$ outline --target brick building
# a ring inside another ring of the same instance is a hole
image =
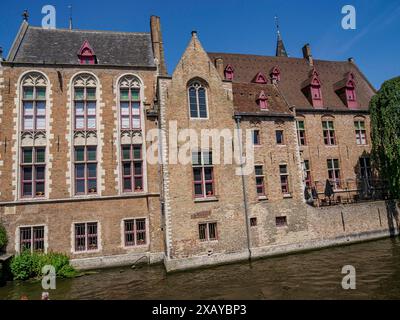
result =
[[[0,217],[9,234],[8,252],[19,252],[23,249],[66,252],[80,268],[134,263],[145,257],[149,263],[164,261],[168,270],[172,270],[261,256],[279,245],[295,245],[324,235],[324,230],[309,221],[316,214],[304,203],[305,185],[314,186],[323,194],[327,178],[331,181],[339,195],[351,197],[358,192],[360,177],[372,178],[368,104],[375,91],[353,61],[338,62],[313,60],[308,44],[303,48],[304,58],[289,58],[279,34],[276,57],[206,52],[194,31],[187,48],[171,76],[167,75],[159,17],[151,17],[151,33],[129,33],[71,30],[44,30],[23,22],[8,56],[0,65]],[[202,139],[213,130],[224,144],[220,151],[215,144],[207,148],[185,138],[195,136]],[[156,162],[148,160],[150,140],[145,138],[152,132],[158,133]],[[230,154],[239,159],[246,158],[246,163],[222,163]]]

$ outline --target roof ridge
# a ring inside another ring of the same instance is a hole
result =
[[[45,29],[41,27],[35,26],[29,26],[30,29],[41,30],[53,32],[61,31],[64,32],[80,32],[99,33],[119,34],[136,35],[150,35],[150,32],[138,32],[120,31],[100,30],[92,30],[76,29],[72,29],[72,30],[65,28],[49,29]]]

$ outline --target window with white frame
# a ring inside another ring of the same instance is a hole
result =
[[[39,198],[45,196],[45,183],[46,161],[46,147],[23,147],[21,154],[21,194],[23,198]]]
[[[365,121],[357,120],[355,121],[354,122],[355,127],[356,141],[357,145],[367,145],[367,138],[366,134]]]
[[[328,159],[327,162],[328,172],[328,176],[330,181],[333,185],[335,189],[340,189],[341,187],[341,177],[339,161],[338,159]]]
[[[122,130],[137,130],[141,129],[141,84],[139,79],[132,75],[127,75],[122,78],[119,83],[120,105],[120,124]]]
[[[74,130],[96,130],[97,124],[96,125],[97,109],[97,82],[93,76],[86,74],[82,74],[75,78],[74,83]]]
[[[212,152],[208,151],[201,152],[193,152],[192,155],[193,172],[194,180],[194,194],[195,198],[207,198],[215,196],[214,183],[214,177],[212,157]]]
[[[189,86],[188,91],[189,96],[190,112],[190,118],[198,118],[203,119],[208,118],[207,103],[207,91],[205,86],[201,82],[197,81],[193,81]]]
[[[20,252],[28,251],[31,252],[45,252],[45,226],[36,226],[34,227],[23,227],[19,228],[19,248]]]
[[[200,241],[205,242],[212,241],[216,241],[218,240],[217,223],[215,222],[208,222],[206,223],[200,223],[199,226],[199,237]]]

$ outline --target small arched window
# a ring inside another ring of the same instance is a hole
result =
[[[189,92],[190,115],[191,118],[199,118],[204,119],[208,118],[207,105],[207,94],[206,89],[204,85],[198,81],[193,81],[189,86],[188,92]]]
[[[46,101],[47,81],[45,77],[41,74],[36,72],[32,72],[25,76],[22,81],[22,131],[38,131],[46,129]]]
[[[97,98],[97,82],[93,75],[87,74],[81,74],[76,77],[73,82],[74,90],[74,130],[96,130],[96,120]]]
[[[120,100],[120,113],[121,129],[126,130],[137,130],[141,128],[141,101],[140,97],[141,93],[140,91],[141,85],[140,81],[134,75],[123,76],[119,84]]]

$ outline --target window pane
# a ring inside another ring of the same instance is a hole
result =
[[[141,158],[141,146],[134,146],[133,149],[133,155],[135,160],[140,160]]]
[[[134,168],[134,174],[136,175],[140,175],[138,176],[142,175],[142,163],[135,163]]]
[[[76,170],[76,178],[84,178],[85,176],[85,165],[81,164],[83,165],[77,165],[75,166]]]
[[[76,148],[75,149],[75,161],[83,161],[85,160],[84,155],[84,149],[85,151],[84,147],[78,147]]]
[[[36,129],[41,130],[45,130],[46,128],[46,121],[45,117],[37,117],[36,120]]]
[[[30,147],[29,149],[23,149],[23,163],[28,164],[33,162],[33,151]]]
[[[130,160],[131,158],[131,150],[130,146],[123,146],[122,148],[123,160]]]
[[[190,88],[189,91],[190,109],[190,113],[192,118],[194,118],[198,117],[197,105],[197,101],[196,90],[195,88]]]
[[[212,152],[203,152],[203,164],[206,165],[212,165]]]
[[[44,87],[36,87],[36,98],[40,100],[45,100],[46,98],[46,88]]]
[[[209,196],[213,196],[214,194],[213,188],[213,184],[211,183],[207,183],[205,184],[206,188],[206,195]]]
[[[23,196],[32,196],[32,184],[30,183],[24,183],[23,186]]]
[[[85,192],[85,181],[83,180],[77,180],[76,183],[76,193],[80,194],[84,194]]]
[[[202,180],[202,169],[200,168],[193,168],[194,177],[194,181],[197,182],[203,181]]]
[[[88,102],[87,105],[87,114],[90,116],[95,116],[96,114],[96,102]]]
[[[205,180],[209,181],[212,180],[213,180],[213,176],[212,172],[213,172],[212,168],[206,168],[204,169],[205,175]]]
[[[36,167],[36,180],[45,180],[45,168],[43,167]]]
[[[199,100],[199,104],[200,116],[202,118],[207,118],[207,114],[206,99],[205,89],[201,88],[198,91]]]
[[[120,100],[129,100],[129,89],[120,89]]]
[[[207,225],[205,224],[200,224],[199,227],[199,239],[203,241],[207,240],[206,237],[206,231]]]
[[[37,149],[36,150],[36,163],[44,163],[45,161],[45,149],[39,148]]]
[[[90,161],[96,161],[97,155],[97,148],[95,147],[87,147],[87,160]]]
[[[132,100],[138,101],[139,99],[140,101],[140,90],[138,89],[132,89],[131,93],[132,95]]]
[[[96,193],[97,191],[97,180],[95,179],[92,179],[88,180],[88,191],[91,193]]]
[[[96,127],[96,118],[94,116],[90,116],[89,118],[88,116],[88,129],[95,129]]]
[[[81,116],[85,115],[84,114],[84,103],[82,102],[75,102],[75,114]]]
[[[263,167],[261,166],[256,166],[255,169],[255,174],[258,175],[263,175]]]
[[[76,117],[75,128],[78,129],[83,129],[85,128],[84,117],[82,116],[78,116],[80,117]]]
[[[32,178],[33,176],[32,171],[32,167],[24,167],[23,170],[23,180],[26,181],[30,181],[34,180]]]
[[[138,118],[132,118],[132,128],[135,129],[139,129],[140,127],[140,119]]]
[[[213,224],[209,224],[209,236],[210,240],[216,240],[217,238],[217,224],[215,223],[211,223]]]
[[[97,164],[88,164],[88,178],[96,178],[97,176]]]
[[[87,99],[90,100],[95,100],[96,98],[96,88],[87,88]]]
[[[124,178],[124,190],[127,191],[132,191],[132,183],[131,178]]]
[[[121,121],[121,125],[123,129],[129,129],[130,127],[129,116],[126,116],[122,117]]]
[[[195,165],[200,165],[201,163],[201,153],[199,152],[193,152],[192,155],[192,164]]]
[[[127,102],[121,102],[121,115],[129,115],[129,103]]]
[[[83,100],[84,98],[84,89],[82,88],[75,88],[75,100]]]
[[[262,177],[257,177],[256,180],[256,185],[259,185],[257,186],[262,185],[263,185],[264,181],[264,178]]]
[[[34,128],[34,124],[33,117],[31,116],[25,116],[24,119],[24,129],[27,130],[33,130]]]
[[[124,163],[123,166],[123,175],[126,176],[131,176],[131,164],[129,163]]]
[[[287,174],[287,166],[285,165],[281,165],[280,168],[280,173],[283,174]]]
[[[37,109],[36,111],[37,115],[42,116],[44,116],[46,113],[46,103],[41,101],[40,101],[36,103],[36,109]]]
[[[31,99],[35,98],[33,96],[33,87],[24,87],[23,90],[23,98],[26,99]]]
[[[36,196],[43,196],[45,192],[45,186],[44,182],[37,182],[36,185]]]
[[[132,103],[132,115],[140,115],[140,103],[136,102]]]
[[[195,195],[198,196],[203,196],[203,188],[201,184],[195,184]]]
[[[33,103],[31,102],[25,102],[23,103],[24,111],[24,115],[28,115],[33,116]]]
[[[143,188],[143,182],[142,178],[137,178],[136,176],[135,181],[135,190],[142,190]]]

